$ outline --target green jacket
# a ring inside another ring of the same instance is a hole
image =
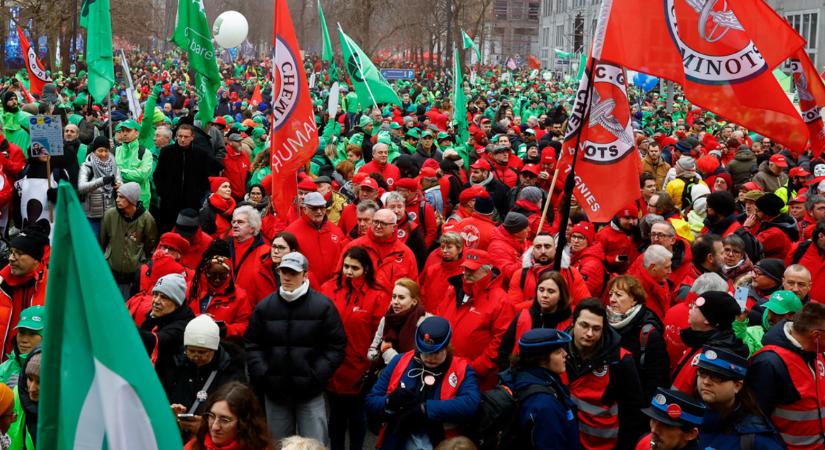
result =
[[[23,361],[25,361],[26,355],[18,355],[16,350],[13,349],[11,353],[7,355],[7,360],[0,365],[0,382],[1,382],[13,388],[17,385]]]
[[[765,333],[765,329],[762,325],[748,326],[748,320],[747,318],[743,320],[735,320],[732,325],[733,331],[736,337],[740,338],[747,346],[749,350],[749,357],[762,348],[762,339]]]
[[[138,271],[141,265],[149,259],[158,241],[158,230],[154,218],[140,203],[134,217],[128,220],[117,208],[111,208],[105,212],[101,224],[100,237],[101,245],[104,249],[104,255],[112,271],[127,274],[133,274]]]
[[[118,146],[115,154],[115,160],[120,172],[124,183],[131,182],[135,182],[139,184],[141,189],[141,195],[140,199],[144,205],[149,205],[151,197],[151,187],[153,160],[153,154],[148,149],[144,151],[141,159],[138,159],[140,143],[136,140],[129,143],[122,144]]]
[[[2,112],[2,120],[4,128],[4,133],[8,141],[20,147],[23,151],[27,159],[29,155],[28,151],[30,146],[29,125],[28,120],[31,115],[19,109],[16,113]]]
[[[14,406],[13,411],[17,415],[15,420],[11,425],[7,433],[11,441],[11,445],[9,450],[35,450],[35,446],[32,441],[31,434],[26,429],[26,413],[22,406],[19,395],[18,387],[14,387],[13,391],[14,395]]]

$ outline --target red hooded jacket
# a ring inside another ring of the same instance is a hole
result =
[[[339,227],[325,218],[320,227],[314,225],[307,216],[302,216],[286,228],[286,232],[292,233],[297,239],[301,253],[307,257],[309,264],[309,271],[321,285],[335,275],[336,264],[340,258],[347,239]]]

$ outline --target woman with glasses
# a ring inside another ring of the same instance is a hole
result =
[[[259,302],[268,295],[278,289],[280,285],[280,279],[277,270],[283,256],[291,252],[300,252],[298,241],[292,233],[286,232],[281,232],[273,239],[269,254],[262,256],[256,283],[247,290],[247,294],[252,308]],[[310,284],[313,284],[312,279],[310,276]]]
[[[726,278],[734,282],[751,271],[753,265],[745,250],[745,244],[742,238],[734,234],[732,234],[723,239],[723,259],[724,263],[722,269]]]
[[[232,382],[224,385],[207,399],[206,412],[202,417],[200,425],[195,437],[185,445],[185,450],[215,450],[220,449],[243,450],[266,450],[272,448],[272,439],[265,420],[263,412],[257,399],[251,388],[241,382]]]

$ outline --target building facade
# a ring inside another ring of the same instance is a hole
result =
[[[526,62],[528,54],[536,54],[539,41],[538,36],[539,17],[541,0],[494,0],[491,20],[487,22],[484,45],[485,63],[503,64],[511,57],[517,60]]]
[[[542,0],[539,24],[539,44],[536,56],[542,61],[542,66],[557,71],[563,72],[571,69],[570,65],[577,64],[577,58],[565,59],[556,57],[554,50],[577,53],[589,49],[596,25],[596,18],[601,2],[600,0]]]
[[[782,16],[786,18],[791,26],[807,41],[806,49],[818,72],[825,70],[825,44],[822,40],[821,34],[825,31],[822,20],[825,20],[825,0],[768,0],[767,2]]]

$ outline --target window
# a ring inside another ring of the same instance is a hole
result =
[[[815,67],[817,64],[816,58],[818,33],[818,12],[801,12],[787,15],[786,18],[789,23],[806,41],[806,49]]]
[[[564,12],[566,8],[566,0],[556,0],[556,8],[555,8],[557,12]]]
[[[551,16],[553,11],[552,9],[553,5],[552,0],[545,0],[543,1],[542,10],[542,16],[546,17]]]
[[[573,7],[576,8],[580,8],[584,6],[585,0],[573,0]]]
[[[563,24],[561,25],[556,25],[555,40],[555,46],[561,50],[564,46],[564,26]]]
[[[533,1],[533,2],[528,3],[528,20],[530,20],[534,21],[538,20],[539,15],[539,11],[540,5],[537,1]]]
[[[505,20],[507,19],[508,0],[496,0],[494,7],[494,12],[496,19]]]

